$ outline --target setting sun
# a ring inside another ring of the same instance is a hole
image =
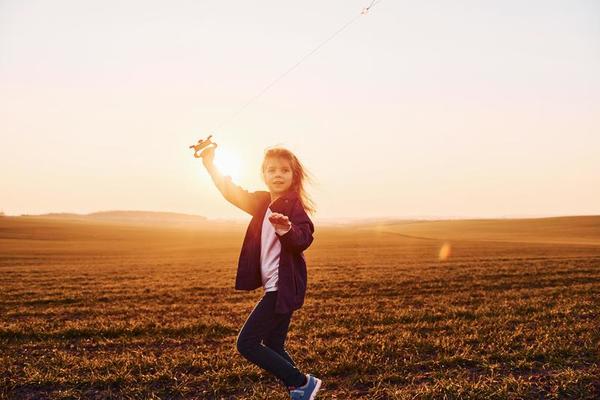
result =
[[[239,182],[241,177],[241,164],[240,159],[237,155],[230,152],[230,151],[219,148],[215,153],[215,157],[214,162],[219,170],[226,176],[231,176],[233,181]]]

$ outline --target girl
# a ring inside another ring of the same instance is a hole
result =
[[[308,176],[303,166],[293,153],[285,148],[277,147],[266,150],[262,164],[262,179],[270,191],[249,192],[233,183],[230,176],[223,176],[214,165],[214,150],[217,145],[213,142],[214,146],[206,148],[200,156],[214,183],[225,199],[252,216],[244,238],[238,264],[235,289],[240,290],[253,290],[262,286],[266,292],[255,306],[239,333],[236,345],[240,354],[253,363],[274,375],[286,385],[291,399],[302,400],[313,400],[323,381],[310,374],[302,374],[284,347],[285,341],[293,312],[303,306],[307,283],[307,275],[305,259],[303,253],[313,241],[314,226],[305,210],[312,214],[315,210],[304,189],[304,182]]]

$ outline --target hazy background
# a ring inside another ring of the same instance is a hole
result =
[[[319,180],[312,193],[319,209],[317,218],[402,216],[477,217],[600,214],[600,4],[596,1],[432,1],[416,2],[383,0],[244,111],[217,131],[212,131],[255,94],[369,4],[369,0],[221,2],[195,1],[0,1],[0,209],[7,214],[58,212],[90,212],[110,209],[172,211],[198,214],[213,218],[250,218],[223,199],[188,146],[211,132],[218,143],[217,160],[236,182],[250,190],[266,190],[258,174],[264,148],[279,144],[291,148]]]

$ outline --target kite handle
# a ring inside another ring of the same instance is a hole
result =
[[[212,144],[216,147],[216,143],[211,141],[212,135],[209,135],[206,139],[202,139],[198,140],[197,144],[188,146],[190,149],[194,149],[194,157],[197,158],[202,158],[202,155],[197,153]]]

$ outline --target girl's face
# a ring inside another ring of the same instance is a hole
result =
[[[272,194],[281,194],[287,191],[291,187],[293,179],[293,173],[289,161],[281,158],[268,158],[265,163],[265,167],[263,171],[263,178],[269,189]]]

